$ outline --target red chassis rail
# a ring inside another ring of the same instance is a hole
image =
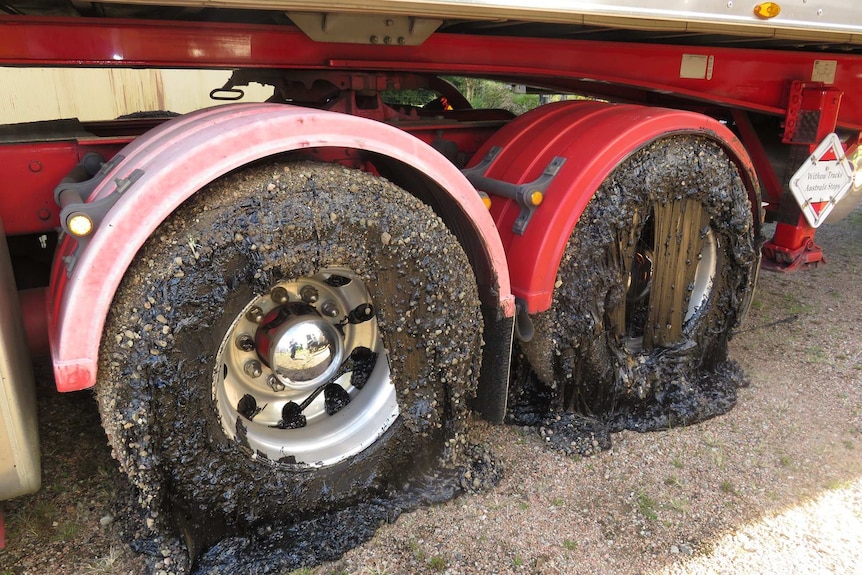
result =
[[[852,55],[706,47],[441,34],[434,34],[421,46],[396,46],[316,43],[292,27],[71,18],[60,19],[0,16],[0,65],[51,66],[131,66],[221,68],[248,67],[385,70],[492,76],[567,90],[596,93],[621,87],[664,94],[785,117],[791,81],[814,81],[824,62],[836,66],[832,84],[846,94],[838,118],[838,126],[862,130],[862,58]],[[686,56],[703,56],[712,61],[703,78],[681,78],[681,64]]]

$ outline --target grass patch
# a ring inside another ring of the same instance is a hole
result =
[[[61,523],[57,529],[56,538],[61,541],[70,541],[75,539],[81,531],[81,526],[74,523],[66,522]]]
[[[782,455],[778,457],[779,464],[783,467],[788,468],[792,466],[793,461],[791,457],[787,455]]]
[[[658,515],[656,511],[657,506],[657,502],[644,492],[640,490],[637,494],[635,499],[636,507],[639,513],[648,520],[653,521],[657,519]]]
[[[423,548],[419,545],[417,541],[411,540],[408,545],[409,548],[413,556],[416,560],[420,562],[424,562],[426,558],[425,552]]]
[[[674,473],[664,479],[663,483],[668,486],[675,487],[681,487],[682,485],[680,480]]]
[[[816,346],[810,346],[805,349],[806,359],[811,363],[823,363],[828,361],[828,356],[827,352],[823,347],[814,345]]]
[[[684,514],[688,512],[690,508],[689,502],[684,498],[671,498],[668,503],[668,506],[675,511]]]
[[[830,490],[840,490],[849,488],[851,484],[849,481],[845,480],[836,479],[832,479],[826,482],[825,487]]]
[[[568,539],[564,539],[562,545],[566,550],[573,551],[577,548],[577,544],[576,542],[572,540],[567,538]]]
[[[443,571],[448,567],[448,562],[443,557],[435,555],[428,560],[428,564],[431,569],[437,571]]]
[[[789,313],[794,315],[811,313],[813,309],[811,305],[801,300],[790,294],[784,293],[780,297],[781,301],[780,303],[781,307]]]
[[[731,495],[738,496],[738,492],[732,482],[728,480],[721,481],[720,488],[721,492]]]
[[[110,575],[116,573],[119,566],[118,562],[121,560],[121,554],[118,548],[111,546],[106,554],[95,559],[94,561],[83,567],[82,575]]]

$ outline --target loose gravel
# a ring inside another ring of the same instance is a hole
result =
[[[857,280],[862,266],[862,208],[837,225],[819,229],[818,241],[830,259],[825,267],[792,275],[763,273],[752,310],[730,346],[730,356],[744,367],[752,385],[739,390],[738,404],[730,413],[694,426],[644,434],[628,431],[611,435],[612,448],[585,459],[548,448],[541,434],[530,428],[475,423],[474,439],[484,441],[506,470],[498,486],[439,505],[420,508],[390,523],[384,518],[375,536],[331,563],[282,573],[325,574],[516,573],[689,574],[718,573],[862,573],[862,341],[858,327],[862,321],[862,284]],[[90,394],[53,394],[49,371],[43,366],[38,373],[45,486],[39,494],[5,502],[8,544],[0,554],[0,573],[27,574],[152,573],[152,564],[129,548],[123,535],[137,518],[129,516],[129,494],[109,455]]]

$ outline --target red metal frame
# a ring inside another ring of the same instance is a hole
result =
[[[53,189],[89,151],[98,153],[107,160],[132,141],[133,137],[93,137],[93,139],[73,139],[55,142],[0,145],[0,182],[10,183],[0,191],[0,215],[6,228],[7,236],[51,232],[59,227],[59,210],[53,198]],[[458,121],[454,118],[434,119],[413,118],[399,123],[398,127],[430,145],[443,135],[447,141],[457,144],[459,154],[468,158],[503,124],[503,120],[492,118],[475,121]],[[110,122],[99,122],[98,131],[111,130]],[[481,112],[469,112],[482,119]],[[85,130],[91,125],[84,123]],[[365,110],[358,110],[360,116]],[[151,119],[151,127],[155,125]]]
[[[97,152],[109,159],[120,146],[117,142],[104,141],[85,142],[70,140],[57,142],[0,145],[0,182],[5,183],[0,193],[0,214],[8,235],[16,235],[54,231],[59,225],[59,209],[54,201],[53,190],[87,152]]]
[[[420,46],[397,46],[315,43],[295,28],[208,23],[186,23],[73,18],[63,19],[5,16],[0,21],[4,42],[0,43],[0,65],[61,66],[124,66],[232,68],[237,67],[270,67],[404,71],[493,76],[562,88],[589,88],[590,93],[601,93],[603,82],[613,91],[625,86],[648,92],[667,93],[726,106],[784,116],[787,105],[787,89],[792,81],[811,81],[816,61],[836,61],[834,85],[847,95],[839,114],[839,125],[858,130],[862,125],[862,58],[854,55],[667,45],[435,34]],[[683,54],[713,57],[712,72],[710,78],[679,78]]]
[[[740,134],[741,139],[750,156],[760,178],[764,194],[763,201],[776,204],[780,201],[782,194],[782,185],[772,165],[765,149],[747,113],[741,110],[733,110],[734,123]]]
[[[485,173],[488,177],[516,184],[535,181],[555,156],[567,159],[545,192],[543,203],[535,212],[523,235],[516,235],[511,228],[521,209],[516,202],[494,197],[491,211],[508,252],[513,294],[525,300],[530,314],[550,308],[556,276],[565,246],[582,212],[600,185],[623,159],[647,143],[660,137],[684,132],[700,134],[719,143],[737,164],[748,189],[755,222],[759,222],[759,187],[751,161],[741,143],[726,127],[711,118],[690,112],[630,105],[613,105],[597,102],[569,101],[543,106],[521,116],[492,137],[474,157],[474,165],[495,145],[503,149]]]
[[[495,285],[486,286],[496,301],[485,302],[497,305],[504,316],[513,317],[515,309],[504,250],[492,220],[480,198],[461,172],[441,155],[411,135],[387,125],[352,116],[279,104],[240,104],[203,110],[164,123],[121,150],[124,157],[90,196],[90,201],[110,195],[115,189],[115,179],[128,177],[134,170],[143,170],[143,175],[125,192],[102,222],[68,275],[64,258],[72,255],[77,244],[68,237],[61,246],[52,271],[49,333],[57,387],[61,392],[82,389],[94,385],[99,347],[104,321],[118,284],[138,250],[166,216],[197,190],[229,171],[253,161],[290,150],[333,147],[367,150],[402,162],[421,172],[443,190],[451,207],[461,211],[474,239],[470,243],[483,251]]]
[[[805,146],[806,153],[798,155],[806,158],[828,134],[836,129],[844,93],[821,83],[797,82],[791,84],[783,143],[798,146]],[[815,267],[820,263],[826,261],[821,248],[814,241],[816,229],[808,224],[789,192],[782,195],[779,217],[773,237],[763,245],[764,268],[774,271],[793,272],[806,267]]]

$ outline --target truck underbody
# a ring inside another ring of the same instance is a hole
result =
[[[5,285],[4,300],[21,299],[21,309],[3,307],[2,351],[21,348],[13,319],[23,321],[32,354],[50,350],[59,391],[96,388],[105,428],[118,460],[149,510],[172,509],[237,530],[334,509],[447,461],[454,465],[473,410],[498,423],[530,404],[540,421],[566,413],[621,422],[637,413],[663,411],[646,429],[692,423],[730,408],[725,404],[694,410],[700,399],[734,384],[726,343],[748,308],[761,265],[788,273],[824,262],[814,228],[850,209],[862,197],[853,164],[862,128],[862,9],[833,2],[728,3],[720,10],[699,2],[683,11],[635,0],[568,6],[481,2],[343,2],[336,9],[317,2],[168,2],[172,4],[44,1],[0,3],[0,65],[10,68],[213,69],[232,71],[226,84],[210,87],[213,100],[237,100],[255,83],[272,89],[265,102],[222,105],[180,115],[158,110],[108,120],[49,119],[0,125],[0,220],[18,288]],[[18,414],[4,421],[9,439],[34,444],[26,353],[0,353],[0,374]],[[473,108],[464,79],[492,80],[537,96],[544,105],[518,115],[501,108]],[[28,472],[0,487],[5,498],[38,488],[38,454],[33,446],[9,456]],[[773,238],[763,242],[763,222],[776,222]],[[801,183],[822,177],[834,187]],[[426,463],[408,471],[405,457]],[[252,485],[251,494],[224,496]]]

